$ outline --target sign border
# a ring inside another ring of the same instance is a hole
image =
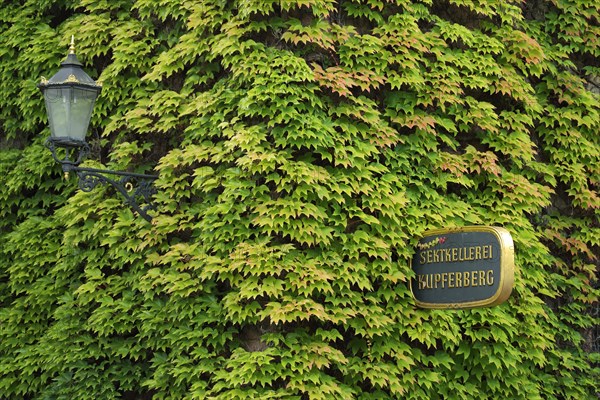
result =
[[[482,232],[491,233],[497,238],[500,248],[500,281],[497,291],[487,299],[457,303],[433,303],[418,301],[413,290],[413,278],[410,279],[409,284],[411,293],[415,302],[418,307],[432,309],[465,309],[479,307],[487,307],[501,304],[508,299],[512,291],[514,280],[514,243],[510,234],[506,228],[490,226],[464,226],[466,227],[447,228],[428,230],[423,233],[419,241],[429,236],[435,236],[447,234],[452,234],[468,232]],[[410,264],[413,271],[413,256]]]

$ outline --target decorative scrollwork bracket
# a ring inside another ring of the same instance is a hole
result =
[[[142,217],[148,221],[153,220],[147,211],[155,209],[152,197],[156,192],[153,183],[157,176],[116,171],[96,169],[80,167],[75,167],[71,170],[76,172],[79,179],[79,188],[85,192],[89,192],[97,186],[101,184],[108,184],[114,187],[125,199],[127,204]],[[114,178],[109,177],[114,176]]]
[[[151,197],[157,192],[153,184],[159,176],[117,171],[79,167],[80,162],[89,154],[89,146],[84,143],[68,143],[62,142],[58,144],[56,140],[50,139],[45,144],[50,150],[55,161],[61,164],[64,173],[75,172],[79,180],[79,188],[85,192],[89,192],[99,185],[104,184],[108,184],[115,188],[125,199],[126,203],[143,218],[150,222],[152,218],[147,212],[156,208]],[[57,153],[57,147],[64,149],[64,157],[60,157]],[[76,156],[72,153],[79,151]]]

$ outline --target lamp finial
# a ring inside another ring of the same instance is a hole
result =
[[[75,54],[75,50],[74,35],[71,35],[71,41],[69,49],[69,54]]]

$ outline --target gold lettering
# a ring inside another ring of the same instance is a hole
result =
[[[493,270],[488,270],[487,273],[486,277],[486,281],[488,286],[492,286],[494,283]]]
[[[422,274],[416,274],[417,286],[419,290],[435,289],[476,287],[487,286],[493,286],[495,281],[494,272],[493,270],[478,270],[474,271],[454,272],[449,272]]]
[[[445,254],[445,262],[450,262],[452,257],[451,256],[451,249],[449,248],[445,248],[447,249],[443,249]]]
[[[493,245],[479,246],[453,247],[449,248],[424,250],[419,252],[419,261],[420,265],[435,263],[440,263],[459,262],[470,261],[493,258]],[[482,280],[477,277],[474,279],[475,285],[481,285]],[[470,279],[475,278],[471,275]]]

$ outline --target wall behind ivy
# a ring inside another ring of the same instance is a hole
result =
[[[599,395],[599,359],[592,312],[598,301],[600,145],[600,30],[597,0],[514,1],[292,0],[81,0],[3,0],[0,15],[0,399],[489,399],[594,399]],[[516,283],[510,299],[498,307],[453,311],[417,310],[409,292],[410,262],[417,239],[426,229],[474,224],[502,226],[511,231],[516,247]],[[80,193],[74,177],[64,178],[43,144],[48,132],[42,97],[35,85],[41,76],[51,77],[64,57],[71,34],[76,36],[77,54],[91,76],[104,82],[91,122],[89,166],[160,174],[153,224],[136,217],[108,187]]]

